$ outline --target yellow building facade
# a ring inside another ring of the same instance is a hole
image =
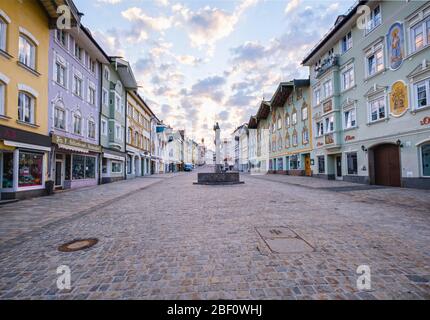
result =
[[[49,38],[49,17],[43,5],[39,1],[27,0],[9,0],[1,2],[0,7],[0,190],[2,199],[18,198],[24,195],[37,195],[44,191],[48,170],[48,156],[50,149],[50,142],[48,128],[48,60]]]
[[[126,147],[127,155],[127,178],[131,178],[139,176],[149,175],[151,172],[151,119],[154,115],[144,101],[136,91],[128,91],[127,94],[127,143]]]

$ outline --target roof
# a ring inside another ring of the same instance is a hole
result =
[[[57,19],[63,14],[61,11],[57,12],[58,7],[62,6],[66,6],[70,8],[71,18],[71,25],[75,27],[80,24],[81,16],[83,16],[83,13],[79,12],[73,1],[74,0],[39,0],[40,3],[44,8],[48,15],[50,19],[50,28],[57,28]]]
[[[305,57],[302,62],[302,65],[305,65],[328,41],[332,37],[351,19],[356,15],[358,7],[367,3],[369,1],[358,0],[354,4],[347,12],[346,14],[338,16],[334,25],[324,36],[311,50]]]
[[[251,129],[257,129],[257,126],[258,122],[256,116],[251,116],[249,121],[248,124],[248,128]]]
[[[270,112],[270,102],[266,101],[263,100],[261,103],[256,115],[257,121],[258,121],[262,119],[266,119],[268,116]]]
[[[285,104],[286,100],[291,93],[293,91],[294,87],[305,87],[310,86],[310,79],[294,79],[294,80],[287,82],[282,82],[280,83],[271,100],[271,106],[275,108],[277,107],[281,107]]]
[[[108,59],[113,63],[114,63],[117,71],[119,75],[120,79],[124,86],[126,88],[130,90],[137,90],[137,82],[134,75],[131,67],[128,61],[125,60],[120,57],[114,57],[112,56]]]

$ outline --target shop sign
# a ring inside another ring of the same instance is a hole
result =
[[[75,139],[56,135],[52,135],[52,142],[55,144],[61,144],[84,149],[94,152],[101,152],[101,146],[95,145]]]
[[[50,137],[38,134],[25,131],[24,130],[16,129],[0,125],[0,140],[9,140],[28,144],[33,145],[37,145],[41,146],[50,147],[51,145]]]
[[[347,142],[350,141],[355,140],[355,136],[348,135],[345,137],[345,141]]]
[[[421,120],[420,124],[423,125],[430,125],[430,117],[424,117],[423,120]]]

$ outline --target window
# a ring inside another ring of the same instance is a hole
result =
[[[285,115],[285,122],[286,128],[289,128],[290,126],[290,117],[288,113]]]
[[[354,66],[352,65],[345,67],[346,70],[342,72],[341,78],[341,82],[342,90],[346,90],[354,86],[355,83],[354,78]]]
[[[314,90],[314,106],[316,106],[320,104],[321,102],[321,92],[320,88],[318,88]]]
[[[296,170],[300,168],[299,162],[298,160],[298,156],[296,155],[292,155],[290,158],[290,169],[292,170]]]
[[[137,132],[135,132],[134,137],[134,145],[139,146],[139,133]]]
[[[73,116],[73,130],[74,134],[81,135],[82,131],[82,119],[80,114],[79,113],[75,113]]]
[[[92,119],[88,121],[88,138],[93,139],[95,139],[95,135],[96,127],[94,120],[92,120]]]
[[[423,176],[430,177],[430,143],[426,144],[421,147],[422,155],[422,160]]]
[[[73,93],[78,96],[81,97],[82,97],[82,84],[83,82],[81,78],[78,77],[80,76],[74,75],[74,88]]]
[[[93,87],[89,87],[88,90],[89,90],[88,93],[88,100],[90,101],[88,101],[91,105],[95,105],[96,93],[94,88]]]
[[[30,95],[24,92],[19,92],[18,99],[18,120],[27,123],[34,124],[35,120],[34,113],[35,103],[35,99]]]
[[[78,155],[73,154],[72,157],[73,157],[72,166],[72,179],[75,180],[91,179],[95,179],[96,159],[95,157]]]
[[[91,58],[89,58],[89,67],[92,73],[95,73],[96,71],[96,62]]]
[[[333,92],[332,80],[331,79],[323,83],[324,94],[324,98],[328,98],[328,97],[332,96]]]
[[[288,131],[285,137],[285,148],[290,148],[290,134],[289,136]]]
[[[43,182],[43,154],[27,152],[19,152],[19,166],[18,187],[29,187],[42,186]]]
[[[295,109],[292,114],[292,123],[293,125],[297,124],[297,113]]]
[[[303,129],[302,136],[302,144],[305,145],[309,143],[309,133],[307,129],[305,129],[307,128]]]
[[[370,122],[372,122],[380,120],[386,118],[385,105],[385,97],[382,96],[369,102],[369,106]]]
[[[368,16],[367,34],[381,24],[382,19],[381,14],[380,6],[378,5],[372,10],[369,17]]]
[[[352,48],[352,35],[351,30],[348,34],[343,37],[342,41],[341,50],[342,48],[342,53],[344,53],[350,49]]]
[[[6,51],[6,47],[7,31],[7,26],[8,26],[6,22],[0,17],[0,50]]]
[[[81,47],[76,43],[75,42],[74,50],[74,54],[77,59],[81,61],[82,61],[83,52]]]
[[[131,104],[128,104],[128,112],[127,110],[128,114],[129,117],[133,117],[133,108]]]
[[[108,68],[106,67],[105,67],[104,71],[103,75],[104,73],[104,79],[108,81],[110,80],[110,73]]]
[[[324,134],[324,127],[323,122],[320,121],[316,123],[317,130],[316,131],[317,133],[317,137],[323,136]]]
[[[307,105],[303,107],[302,108],[302,120],[304,121],[308,119],[308,109]]]
[[[103,89],[102,92],[102,103],[104,106],[108,106],[108,94],[109,94],[107,90],[105,89]]]
[[[132,130],[129,126],[127,133],[127,143],[131,144],[129,143],[131,143],[132,131]]]
[[[19,62],[23,64],[32,69],[36,69],[36,47],[34,43],[26,37],[22,35],[20,35],[19,40]]]
[[[65,110],[59,107],[55,107],[54,112],[54,126],[55,128],[65,130]]]
[[[384,68],[383,45],[379,45],[373,52],[366,56],[367,76],[371,76],[383,70]]]
[[[112,166],[111,171],[113,173],[122,173],[122,163],[120,162],[112,162]]]
[[[292,137],[292,142],[293,146],[297,146],[298,144],[298,136],[296,131],[294,131]]]
[[[116,94],[115,95],[115,110],[120,113],[122,112],[121,107],[122,101],[121,97]]]
[[[67,47],[67,33],[63,30],[57,29],[56,32],[56,38],[57,40],[62,46]]]
[[[277,120],[277,128],[279,131],[282,127],[282,118],[279,116]]]
[[[318,165],[318,173],[320,174],[324,174],[325,172],[325,157],[323,156],[319,156],[317,157]]]
[[[356,125],[356,108],[345,111],[344,112],[344,129],[354,128]]]
[[[334,116],[331,116],[325,119],[325,131],[326,133],[330,133],[334,131]]]
[[[115,139],[120,140],[122,140],[122,133],[121,126],[119,125],[115,125]]]
[[[355,153],[348,153],[347,156],[347,171],[349,175],[357,175],[358,171],[357,157],[357,153],[353,152]]]
[[[64,87],[66,86],[66,67],[62,64],[60,62],[56,62],[56,83]]]
[[[6,85],[4,83],[0,81],[0,115],[5,115],[5,103],[6,89]]]
[[[101,133],[103,136],[107,136],[107,124],[106,120],[102,119],[101,122]]]
[[[415,101],[416,109],[419,109],[430,105],[429,103],[430,87],[430,79],[426,79],[428,80],[422,81],[414,85],[414,89]]]

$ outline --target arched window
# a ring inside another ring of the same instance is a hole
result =
[[[286,128],[289,128],[291,123],[290,122],[290,116],[288,112],[287,112],[285,116],[285,122]]]
[[[304,126],[302,133],[302,144],[305,145],[309,143],[309,133],[307,128],[305,127]]]
[[[279,133],[277,141],[278,151],[281,151],[283,147],[282,135],[280,134]]]
[[[58,103],[55,105],[54,112],[54,127],[57,129],[65,130],[66,129],[65,124],[66,119],[65,121],[66,112],[62,103]]]
[[[294,130],[292,138],[292,142],[293,146],[297,146],[298,144],[298,137],[297,132],[298,131]]]
[[[74,134],[81,135],[82,135],[82,117],[80,112],[78,111],[73,114],[73,130]]]
[[[290,148],[290,136],[288,132],[287,131],[285,138],[285,147],[286,149]]]
[[[308,106],[306,102],[303,102],[302,109],[302,121],[306,121],[308,118]]]
[[[35,99],[33,96],[26,92],[22,91],[20,91],[18,97],[18,117],[19,121],[31,124],[35,124]]]
[[[294,107],[292,114],[292,118],[291,121],[293,125],[296,125],[297,123],[297,111]]]
[[[88,121],[88,138],[93,139],[95,139],[96,125],[96,124],[93,118],[90,118]]]
[[[35,43],[26,36],[22,34],[19,37],[19,62],[28,67],[34,70],[36,69],[36,47]]]

